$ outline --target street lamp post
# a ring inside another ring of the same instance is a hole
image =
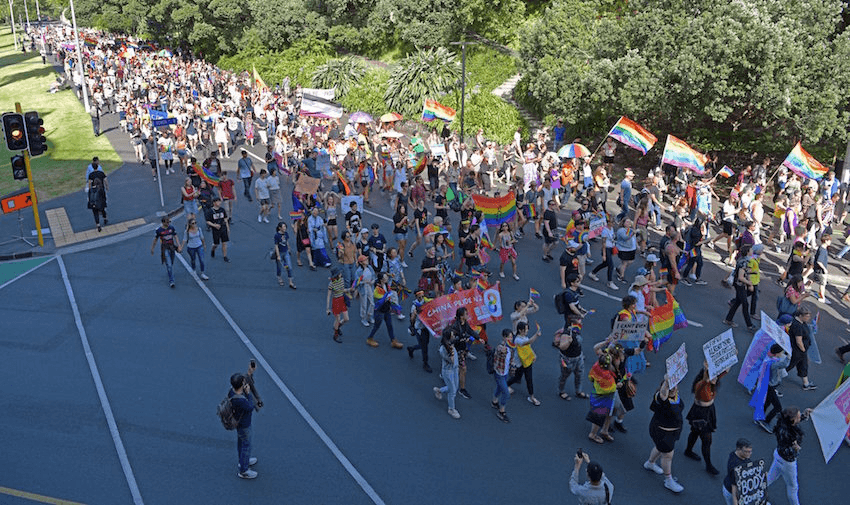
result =
[[[465,142],[464,116],[465,108],[465,68],[466,46],[472,44],[478,44],[478,42],[466,41],[458,41],[456,42],[450,42],[449,45],[460,45],[462,49],[462,69],[461,92],[461,100],[460,131],[461,143]]]
[[[70,7],[71,11],[77,57],[77,65],[80,75],[80,80],[83,96],[84,107],[86,112],[90,112],[90,108],[87,89],[83,67],[81,48],[74,7],[74,1],[70,0]]]
[[[18,41],[16,33],[16,28],[14,20],[13,4],[13,0],[9,0],[10,16],[10,20],[12,27],[12,32],[14,41],[15,51],[19,50],[18,49]]]

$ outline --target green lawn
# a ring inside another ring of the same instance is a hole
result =
[[[15,51],[10,29],[8,24],[0,29],[0,112],[14,112],[16,102],[20,102],[23,112],[37,110],[44,121],[45,134],[49,148],[45,154],[31,160],[34,182],[40,199],[44,200],[81,189],[85,169],[93,156],[98,156],[107,172],[113,171],[120,166],[121,160],[105,136],[94,137],[90,118],[71,89],[52,94],[46,92],[57,75],[50,64],[43,66],[38,52],[21,53]],[[13,180],[10,165],[10,157],[14,154],[7,150],[4,137],[0,147],[0,195],[5,195],[26,185],[26,181]]]

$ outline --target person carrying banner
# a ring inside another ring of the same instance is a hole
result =
[[[771,346],[763,364],[764,368],[759,378],[751,403],[757,406],[762,405],[761,409],[756,408],[753,422],[772,435],[773,430],[770,426],[771,421],[782,409],[777,389],[783,378],[788,375],[786,369],[791,361],[780,344],[774,342]],[[769,405],[773,408],[765,416],[765,411]]]

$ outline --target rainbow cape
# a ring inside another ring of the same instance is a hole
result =
[[[705,164],[707,161],[707,157],[693,149],[685,142],[673,136],[668,134],[667,139],[663,153],[661,163],[664,163],[689,169],[698,174],[703,174],[705,171]]]
[[[471,195],[475,204],[475,208],[483,213],[483,218],[487,220],[491,225],[496,226],[502,223],[511,221],[514,217],[516,213],[516,200],[513,191],[505,195],[498,197],[489,197],[481,195]]]
[[[427,156],[422,156],[417,162],[413,168],[413,174],[414,176],[418,175],[424,170],[427,165]]]
[[[392,291],[386,291],[379,285],[375,287],[373,294],[375,309],[378,309],[384,305],[384,303],[390,303],[391,310],[399,314],[402,310],[402,307],[396,302],[392,296]]]
[[[783,162],[782,165],[799,175],[811,179],[820,179],[829,169],[824,166],[801,147],[801,143],[798,142]]]
[[[734,176],[734,171],[727,166],[725,164],[722,169],[717,174],[725,178],[729,178],[733,176]]]
[[[645,155],[648,150],[657,142],[657,138],[651,133],[635,122],[624,116],[621,117],[609,133],[609,136],[619,141],[628,146],[640,151]]]
[[[201,166],[202,167],[195,167],[195,171],[198,175],[202,179],[212,186],[219,186],[220,178],[206,168]],[[197,169],[200,168],[200,170]]]
[[[687,321],[677,302],[669,291],[666,291],[667,300],[665,304],[652,309],[650,326],[648,331],[652,335],[651,349],[657,352],[663,344],[669,340],[674,330],[687,327]]]
[[[457,112],[454,109],[444,106],[436,101],[426,99],[424,102],[422,117],[422,121],[432,121],[435,119],[440,119],[446,122],[450,122],[454,120]]]
[[[594,385],[595,394],[600,395],[605,395],[614,393],[616,390],[616,380],[614,375],[611,371],[603,370],[597,361],[592,367],[590,373],[587,375]]]

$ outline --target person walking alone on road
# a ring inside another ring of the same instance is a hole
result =
[[[289,280],[289,288],[296,289],[293,279],[291,259],[289,251],[289,236],[287,230],[287,224],[282,221],[277,224],[274,240],[274,250],[276,266],[277,281],[280,286],[284,285],[282,274],[282,265],[285,269]]]
[[[257,472],[249,468],[257,463],[257,457],[251,457],[252,415],[257,406],[246,376],[240,373],[231,375],[230,381],[232,389],[228,393],[235,416],[239,421],[237,427],[238,477],[245,479],[253,479],[257,477]]]
[[[349,319],[347,302],[345,298],[347,289],[344,283],[342,274],[338,267],[333,267],[330,272],[330,281],[328,285],[328,290],[326,304],[327,315],[333,314],[334,318],[334,329],[333,340],[338,343],[342,343],[341,338],[341,326],[345,324]]]
[[[207,224],[212,230],[213,246],[211,250],[211,257],[214,258],[217,246],[221,243],[223,258],[224,262],[230,262],[227,253],[227,247],[229,240],[230,225],[227,213],[221,205],[221,198],[216,197],[213,201],[213,205],[210,211]]]
[[[455,406],[455,399],[458,389],[458,352],[452,344],[452,332],[451,328],[446,328],[443,332],[439,351],[441,358],[441,376],[445,382],[445,386],[433,388],[435,396],[438,400],[442,400],[444,394],[446,394],[448,405],[448,414],[455,419],[459,419],[460,415]]]
[[[108,221],[105,209],[107,205],[107,198],[106,193],[108,186],[106,175],[102,170],[94,169],[88,176],[87,188],[88,194],[88,208],[92,210],[95,222],[98,232],[102,230],[100,221],[100,217],[103,216],[103,225],[107,225]]]
[[[186,228],[183,237],[183,245],[179,248],[178,252],[182,252],[183,247],[186,247],[190,256],[191,266],[194,272],[196,265],[196,257],[199,263],[200,271],[199,277],[203,280],[209,280],[209,278],[205,273],[204,255],[205,253],[204,249],[205,241],[203,233],[198,227],[196,218],[193,216],[188,219]]]
[[[496,385],[491,402],[491,406],[497,410],[497,417],[505,423],[511,422],[506,413],[506,405],[510,395],[507,382],[512,367],[511,364],[515,347],[513,343],[513,333],[508,329],[503,329],[502,334],[502,342],[495,348],[493,359],[494,377]]]
[[[151,248],[151,255],[153,255],[156,243],[160,240],[161,248],[161,261],[166,267],[169,280],[169,284],[171,288],[175,287],[173,272],[173,265],[175,257],[175,253],[180,247],[180,242],[175,229],[170,223],[170,219],[167,215],[161,218],[161,226],[156,229],[154,239]]]
[[[243,182],[244,189],[243,193],[249,202],[253,201],[250,192],[251,185],[254,172],[253,171],[253,161],[248,156],[247,151],[243,150],[241,152],[241,157],[237,163],[238,175]]]
[[[254,183],[254,192],[260,206],[257,221],[262,222],[269,223],[268,217],[270,210],[271,202],[270,198],[269,181],[268,173],[266,169],[262,169],[260,172],[260,176]]]

